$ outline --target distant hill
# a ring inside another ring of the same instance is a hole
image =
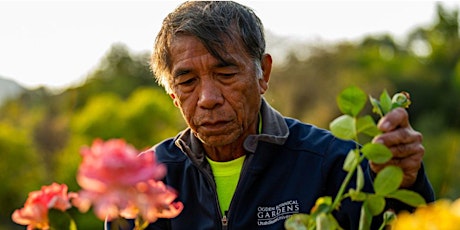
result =
[[[16,97],[26,90],[26,89],[16,82],[12,80],[7,79],[0,76],[0,106],[8,99]]]

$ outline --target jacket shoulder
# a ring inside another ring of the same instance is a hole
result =
[[[347,154],[350,149],[356,148],[356,142],[345,140],[340,139],[336,137],[329,131],[315,126],[311,124],[301,122],[298,120],[290,118],[285,118],[287,124],[290,132],[287,144],[292,148],[304,149],[315,154],[321,155],[328,154]]]
[[[157,144],[151,148],[155,151],[156,159],[160,162],[165,163],[183,161],[187,158],[186,157],[185,154],[175,145],[176,138],[168,138]]]

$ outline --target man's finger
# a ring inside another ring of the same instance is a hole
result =
[[[402,128],[409,127],[409,125],[408,114],[406,110],[402,108],[397,108],[391,111],[379,120],[378,124],[378,128],[382,131],[384,132],[388,132],[393,130],[399,127],[404,127]]]

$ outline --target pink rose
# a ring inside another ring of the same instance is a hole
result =
[[[138,182],[150,179],[159,179],[164,177],[166,170],[163,165],[156,164],[155,159],[153,154],[143,154],[138,156],[139,152],[133,147],[121,139],[113,139],[105,142],[97,138],[91,147],[82,148],[81,153],[83,160],[80,165],[77,180],[80,185],[83,189],[87,189],[95,191],[103,192],[108,189],[118,186],[133,186]]]
[[[54,183],[48,186],[42,186],[41,190],[37,191],[30,192],[28,197],[23,208],[16,210],[12,215],[13,221],[19,224],[28,226],[27,228],[28,230],[37,229],[49,229],[48,210],[51,208],[57,209],[63,211],[68,210],[71,206],[67,192],[68,188],[65,184],[60,185],[56,183]]]
[[[139,215],[143,216],[146,219],[153,221],[158,217],[163,217],[160,212],[153,214],[144,209],[166,210],[164,213],[170,212],[171,217],[177,216],[182,209],[182,203],[171,203],[177,196],[174,190],[165,186],[162,182],[157,180],[162,178],[166,174],[166,170],[165,166],[157,163],[153,152],[149,152],[139,155],[139,151],[121,139],[113,139],[105,142],[97,138],[91,147],[82,149],[83,160],[79,168],[77,176],[77,181],[82,188],[77,197],[71,201],[80,211],[85,212],[92,206],[97,217],[102,220],[106,219],[111,220],[121,216],[127,218],[134,218]]]
[[[140,214],[145,221],[153,222],[157,220],[157,218],[172,218],[177,216],[181,212],[183,208],[183,204],[180,202],[172,203],[177,196],[177,195],[174,191],[169,188],[161,181],[150,180],[146,182],[141,182],[136,185],[137,191],[141,192],[137,197],[136,202],[139,209]]]

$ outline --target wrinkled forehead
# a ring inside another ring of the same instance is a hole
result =
[[[172,55],[172,49],[175,44],[181,44],[193,40],[199,43],[214,57],[224,64],[234,63],[236,59],[246,58],[250,58],[250,56],[242,41],[241,37],[235,32],[230,33],[221,35],[213,40],[208,40],[205,38],[198,36],[185,32],[178,32],[173,35],[170,42],[169,50]],[[192,49],[195,47],[190,47],[188,48]]]

